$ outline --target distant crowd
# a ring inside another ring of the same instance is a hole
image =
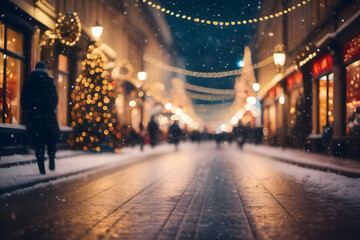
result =
[[[227,142],[229,143],[236,142],[241,149],[246,142],[251,142],[257,144],[261,143],[262,135],[262,129],[258,128],[258,129],[240,125],[234,127],[232,132],[210,133],[206,130],[201,132],[197,130],[189,131],[186,129],[180,129],[179,125],[177,121],[170,125],[167,131],[161,131],[157,123],[153,119],[148,123],[147,127],[140,125],[138,131],[127,125],[123,125],[121,129],[122,138],[121,139],[121,144],[123,147],[128,146],[132,147],[139,146],[142,151],[145,144],[149,144],[152,148],[161,143],[165,143],[174,144],[176,150],[178,150],[178,144],[182,141],[190,141],[199,144],[202,142],[215,141],[218,148],[220,148],[222,142]]]

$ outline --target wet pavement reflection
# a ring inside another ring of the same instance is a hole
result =
[[[360,204],[351,203],[322,192],[311,191],[290,177],[281,173],[274,168],[272,160],[249,152],[237,150],[229,146],[224,146],[218,151],[213,144],[205,144],[193,149],[160,154],[130,165],[100,172],[85,177],[48,185],[0,199],[0,239],[360,239]]]

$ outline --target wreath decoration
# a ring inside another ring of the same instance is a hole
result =
[[[66,45],[71,46],[75,45],[77,41],[79,41],[81,35],[81,31],[82,27],[77,13],[69,11],[65,14],[59,13],[59,18],[58,16],[57,22],[55,26],[55,33],[57,37],[60,41],[61,43]]]

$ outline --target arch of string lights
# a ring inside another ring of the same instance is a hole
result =
[[[194,17],[178,12],[173,11],[151,1],[147,0],[134,0],[137,2],[141,2],[147,4],[155,9],[164,13],[175,17],[181,19],[198,23],[215,26],[236,26],[254,23],[265,21],[282,16],[303,6],[312,0],[304,0],[284,10],[271,14],[257,18],[250,19],[244,20],[246,19],[236,19],[229,21],[211,20],[205,17]]]
[[[220,78],[230,76],[236,76],[241,75],[241,74],[243,70],[241,69],[227,71],[217,72],[200,72],[192,71],[177,67],[171,66],[156,59],[146,55],[143,57],[144,61],[145,61],[157,67],[167,71],[178,73],[189,76],[203,78]],[[273,62],[273,56],[271,56],[253,65],[253,69],[256,69],[264,66],[269,64]]]

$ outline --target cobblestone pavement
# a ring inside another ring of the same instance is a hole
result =
[[[59,184],[48,185],[23,193],[0,199],[0,239],[360,239],[360,206],[352,204],[323,193],[311,192],[289,177],[273,170],[269,165],[271,160],[252,153],[227,151],[226,145],[216,151],[215,146],[203,145],[196,151],[182,151],[158,155],[132,165],[97,173],[85,178],[65,181]]]

